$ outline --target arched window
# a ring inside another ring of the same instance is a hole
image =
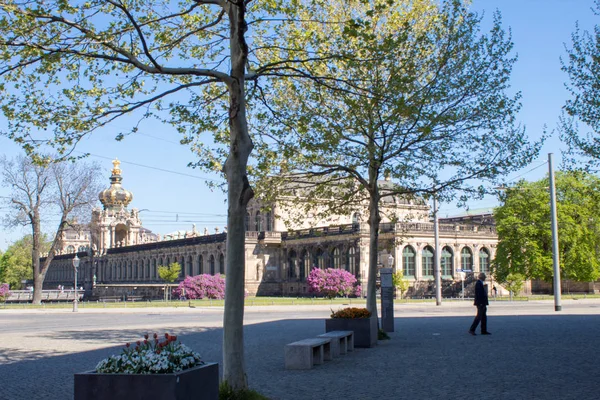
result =
[[[490,256],[489,252],[486,248],[482,248],[479,253],[480,271],[481,272],[488,274],[490,271]]]
[[[332,252],[332,257],[331,264],[334,269],[338,269],[341,268],[341,261],[340,252],[339,248],[335,247]]]
[[[440,264],[441,266],[441,272],[442,276],[449,277],[452,275],[453,265],[453,259],[452,250],[447,246],[442,249],[441,256]]]
[[[198,270],[197,268],[198,274],[202,274],[203,272],[203,257],[204,256],[200,255],[198,257]]]
[[[467,247],[463,247],[462,251],[461,252],[461,268],[464,270],[472,270],[473,263],[473,259],[471,250]]]
[[[137,259],[134,263],[133,268],[133,277],[134,279],[138,279],[139,278],[138,271],[138,262]]]
[[[410,246],[406,246],[403,250],[402,256],[403,262],[403,270],[404,276],[411,277],[415,277],[415,258],[416,254],[414,249]]]
[[[69,253],[75,253],[75,247],[73,245],[69,245],[66,250],[68,254]]]
[[[247,231],[249,230],[250,220],[250,213],[247,212],[245,216],[245,221],[244,219],[245,226],[245,230]]]
[[[79,246],[78,251],[79,252],[85,252],[87,251],[87,247],[85,246]]]
[[[266,226],[265,230],[267,231],[271,231],[273,230],[273,226],[272,213],[270,210],[269,212],[267,212],[265,216],[266,222]]]
[[[225,274],[225,268],[224,255],[221,253],[219,257],[219,273],[221,274]]]
[[[145,278],[146,280],[150,280],[151,278],[151,264],[150,260],[146,260],[145,265],[146,263],[146,269]]]
[[[308,272],[310,269],[310,256],[307,250],[304,250],[301,255],[300,264],[299,278],[302,282],[306,279]]]
[[[155,279],[157,278],[157,259],[153,259],[152,262],[152,278]]]
[[[319,248],[315,254],[315,257],[314,264],[317,268],[321,269],[325,269],[325,255],[323,249]]]
[[[352,224],[354,225],[358,225],[360,220],[360,217],[358,212],[354,212],[352,216]]]
[[[426,246],[422,252],[422,273],[424,277],[432,277],[434,274],[434,251],[432,247]]]
[[[215,259],[214,255],[211,255],[209,259],[209,263],[210,273],[211,275],[215,275]]]
[[[257,211],[255,217],[255,221],[256,231],[260,232],[263,230],[262,223],[262,217],[259,211]]]
[[[296,268],[297,264],[297,256],[296,251],[292,250],[289,252],[288,259],[288,275],[290,279],[294,279],[297,278]]]
[[[186,271],[187,271],[185,275],[189,276],[193,276],[193,267],[192,256],[190,255],[188,255],[186,265]]]
[[[184,279],[185,278],[186,268],[185,257],[183,256],[182,255],[178,261],[176,257],[175,259],[177,263],[178,262],[180,266],[180,272],[179,277],[180,279]]]
[[[347,266],[347,271],[354,275],[354,276],[358,277],[358,272],[356,266],[356,251],[355,247],[350,247],[348,250],[347,255],[348,259]]]
[[[130,280],[133,279],[133,264],[130,260],[128,267],[128,274],[127,278]]]

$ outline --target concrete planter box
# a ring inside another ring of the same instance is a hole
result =
[[[107,374],[91,371],[75,374],[74,381],[74,400],[130,400],[134,399],[157,400],[186,400],[190,399],[218,400],[219,394],[219,378],[218,363],[208,363],[179,372],[165,374]]]
[[[372,316],[373,317],[367,318],[348,319],[340,318],[332,318],[325,320],[326,326],[326,332],[337,331],[354,331],[354,346],[366,348],[373,347],[377,345],[378,334],[377,323],[378,322],[377,318]]]

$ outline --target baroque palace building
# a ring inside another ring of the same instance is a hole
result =
[[[132,193],[123,188],[120,162],[115,159],[109,187],[98,195],[103,208],[93,209],[90,224],[70,227],[62,236],[62,248],[54,258],[45,280],[45,289],[54,289],[59,285],[72,288],[74,281],[73,260],[76,254],[80,260],[77,285],[84,287],[88,298],[102,298],[128,295],[145,298],[161,298],[164,285],[157,273],[158,266],[178,262],[182,267],[181,280],[189,275],[225,273],[226,230],[209,234],[206,228],[202,234],[194,227],[189,231],[162,237],[144,228],[137,209],[128,207],[133,198]],[[369,227],[364,218],[365,210],[358,210],[350,215],[340,215],[322,222],[309,213],[300,224],[292,224],[284,216],[288,211],[279,204],[273,204],[267,213],[258,200],[251,200],[246,218],[246,289],[249,294],[297,296],[308,295],[306,278],[311,268],[343,268],[355,275],[364,288],[368,279]],[[391,262],[394,269],[401,269],[412,284],[407,296],[431,296],[434,292],[434,233],[429,206],[421,199],[388,198],[381,206],[382,218],[379,240],[379,259],[385,267]],[[488,272],[496,250],[497,236],[491,214],[484,214],[440,219],[439,232],[441,255],[442,292],[444,296],[459,296],[464,278],[457,269],[468,270],[466,284],[479,272]]]

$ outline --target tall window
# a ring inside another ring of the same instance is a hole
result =
[[[215,259],[214,255],[211,255],[209,259],[209,263],[210,273],[211,275],[215,275]]]
[[[325,257],[323,249],[319,248],[316,253],[315,258],[315,265],[320,269],[325,269]]]
[[[288,261],[288,270],[289,278],[293,279],[297,278],[296,269],[297,260],[297,256],[296,252],[293,250],[289,252]]]
[[[304,281],[310,269],[310,256],[307,250],[303,250],[300,261],[300,265],[299,278],[302,281]]]
[[[357,276],[356,261],[356,250],[353,246],[348,249],[348,252],[347,257],[348,255],[347,271],[351,273],[355,276]]]
[[[203,257],[204,256],[200,255],[198,257],[198,269],[197,267],[198,274],[202,274],[203,272]]]
[[[272,231],[273,229],[273,223],[272,216],[272,212],[268,211],[265,216],[266,222],[266,228],[265,226],[266,231]]]
[[[245,226],[245,230],[247,231],[249,230],[250,220],[250,213],[247,212],[245,216],[245,221],[244,219]]]
[[[403,260],[403,268],[404,276],[410,276],[415,277],[415,256],[416,254],[414,249],[410,246],[406,246],[403,250],[402,256]]]
[[[341,267],[341,261],[340,252],[339,248],[335,247],[332,252],[332,267],[336,269],[342,268]]]
[[[224,255],[221,253],[219,257],[219,270],[220,274],[225,274],[225,268]]]
[[[352,224],[354,225],[358,225],[359,223],[359,213],[355,212],[352,217]]]
[[[429,246],[428,246],[423,249],[422,254],[422,272],[423,276],[433,276],[434,270],[433,272],[434,260],[434,253],[433,249]]]
[[[263,230],[262,223],[262,219],[261,215],[259,211],[257,211],[255,217],[255,221],[256,231],[260,232]]]
[[[450,248],[446,246],[442,249],[441,256],[440,265],[441,263],[441,272],[442,276],[446,276],[449,277],[452,275],[453,265],[453,258],[452,253]]]
[[[193,266],[192,257],[193,256],[189,255],[187,261],[187,275],[192,276],[193,276]]]
[[[473,263],[473,259],[471,250],[467,247],[464,247],[461,252],[461,268],[464,270],[472,270]]]
[[[490,256],[489,252],[486,248],[482,248],[479,253],[480,271],[481,272],[488,274],[490,271]]]

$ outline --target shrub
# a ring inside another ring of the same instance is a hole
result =
[[[222,381],[219,387],[219,400],[269,400],[268,398],[262,395],[254,390],[250,389],[246,389],[236,390],[232,388],[226,381]]]
[[[369,318],[372,314],[365,308],[350,307],[335,311],[337,312],[332,312],[331,317],[332,318],[357,319],[364,318]]]
[[[0,286],[0,301],[4,301],[8,298],[10,294],[9,285],[8,283],[1,283]]]
[[[225,279],[223,275],[216,275],[203,274],[199,275],[186,277],[173,292],[175,296],[182,297],[184,296],[188,299],[201,299],[205,298],[212,299],[224,299],[225,295]]]
[[[315,268],[310,271],[310,272],[307,278],[307,283],[309,287],[309,292],[325,296],[329,298],[334,298],[338,296],[344,296],[353,295],[360,296],[360,286],[358,286],[356,278],[350,272],[340,269],[333,269],[329,268],[324,270]]]

